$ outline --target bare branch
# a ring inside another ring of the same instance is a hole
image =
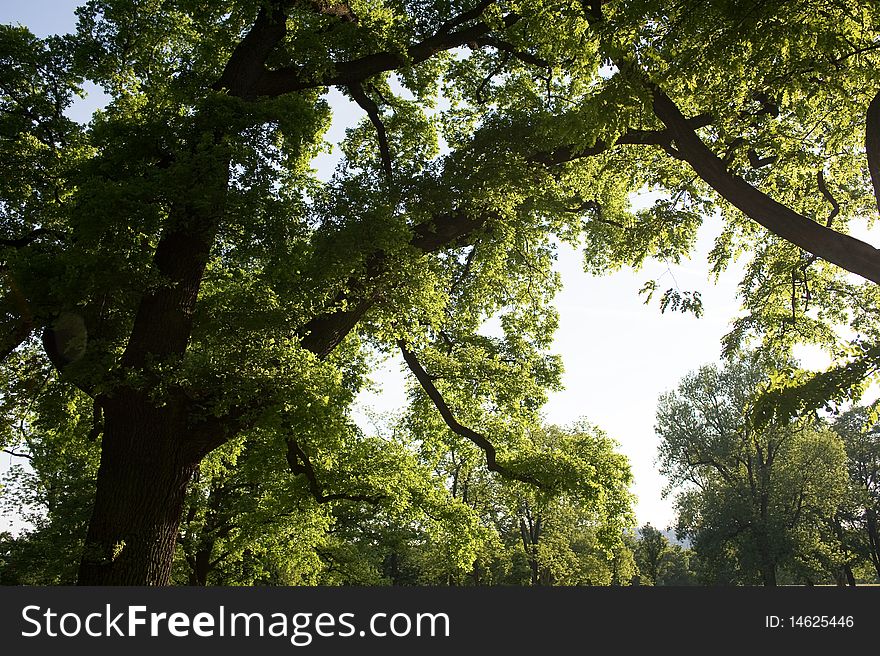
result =
[[[450,288],[450,294],[454,293],[456,289],[467,277],[470,273],[476,254],[476,244],[474,244],[469,251],[464,264],[460,272],[452,282]],[[441,333],[448,343],[449,340],[441,330]]]
[[[823,196],[832,206],[832,210],[826,220],[826,227],[831,228],[834,220],[840,212],[840,205],[828,189],[825,179],[823,170],[819,170],[817,174],[817,181],[818,187]]]
[[[514,57],[524,63],[545,69],[551,68],[550,62],[528,52],[520,50],[511,44],[500,39],[492,37],[484,37],[477,40],[473,43],[479,46],[489,46]]]
[[[509,53],[505,53],[504,57],[492,69],[484,78],[475,91],[475,97],[480,104],[485,104],[486,101],[483,95],[483,91],[502,70],[509,60],[511,56]]]
[[[753,169],[758,169],[770,165],[777,161],[778,157],[775,155],[771,155],[763,158],[759,157],[756,150],[751,147],[747,152],[749,162]]]
[[[3,448],[2,452],[7,454],[11,456],[25,459],[29,460],[33,460],[33,456],[29,455],[29,454],[17,452],[13,450]]]

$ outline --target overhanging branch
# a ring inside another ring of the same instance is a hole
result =
[[[380,298],[375,293],[357,299],[357,293],[352,294],[350,290],[363,290],[365,280],[351,280],[347,286],[349,291],[337,295],[333,306],[340,307],[346,304],[349,309],[330,309],[314,317],[295,331],[301,336],[301,346],[321,358],[326,358],[344,339]],[[473,233],[482,228],[494,215],[491,211],[476,215],[462,211],[439,214],[433,220],[414,227],[410,245],[426,254],[434,252],[443,248],[463,245]],[[385,272],[385,254],[376,253],[369,259],[364,278],[373,280]]]
[[[484,22],[480,22],[454,32],[446,31],[439,31],[421,41],[411,45],[402,53],[387,51],[374,53],[352,60],[337,63],[326,76],[314,77],[306,76],[300,67],[287,67],[268,71],[261,64],[262,71],[259,81],[248,91],[251,96],[276,96],[300,90],[330,86],[341,86],[348,87],[375,75],[400,68],[419,64],[439,53],[476,41],[491,32],[492,28]],[[510,13],[501,20],[506,28],[519,21],[520,15]]]
[[[551,151],[539,151],[529,156],[526,160],[549,166],[562,164],[583,158],[599,155],[617,145],[653,145],[663,147],[668,152],[672,145],[673,135],[669,129],[654,130],[628,129],[612,144],[600,139],[589,147],[563,146]],[[712,123],[712,116],[706,112],[683,120],[689,128],[694,129],[707,126]]]
[[[536,479],[526,474],[519,474],[498,463],[496,450],[494,446],[484,435],[465,426],[458,422],[442,395],[434,384],[432,378],[421,365],[414,353],[410,351],[402,340],[398,340],[398,346],[409,368],[415,376],[423,389],[438,411],[446,424],[453,432],[469,440],[484,452],[486,459],[487,469],[497,473],[503,477],[531,484],[541,488],[547,487]]]
[[[357,495],[337,493],[331,494],[324,494],[323,488],[317,478],[313,465],[305,452],[294,439],[290,438],[287,441],[287,459],[290,470],[294,475],[304,475],[308,485],[309,491],[317,503],[321,504],[339,500],[344,500],[374,504],[378,503],[385,497],[381,495]]]
[[[880,251],[867,243],[824,226],[796,212],[767,195],[727,169],[723,162],[701,140],[675,103],[657,86],[647,82],[653,94],[653,105],[655,113],[666,126],[675,143],[676,149],[704,182],[750,218],[781,238],[831,263],[880,285]],[[880,174],[880,143],[872,143],[874,154],[869,156]],[[876,122],[880,130],[880,118],[869,111],[868,126]],[[880,115],[880,101],[875,96],[874,109]]]
[[[873,98],[867,110],[866,121],[865,147],[868,163],[868,167],[871,178],[878,211],[880,211],[880,91],[878,91]]]

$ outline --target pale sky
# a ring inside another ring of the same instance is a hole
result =
[[[650,262],[640,271],[625,270],[599,279],[583,273],[578,252],[567,246],[560,247],[557,265],[565,287],[556,299],[561,321],[553,349],[563,357],[565,390],[552,395],[546,409],[547,421],[565,425],[583,416],[621,443],[621,449],[630,459],[635,480],[636,512],[639,525],[649,522],[661,529],[674,523],[672,500],[660,498],[665,482],[656,469],[657,438],[653,427],[658,395],[675,387],[684,375],[704,364],[719,360],[721,339],[740,306],[736,296],[739,266],[724,274],[716,285],[709,282],[706,255],[721,225],[710,217],[701,229],[698,247],[691,261],[668,269],[665,263]],[[68,0],[0,0],[0,23],[21,22],[39,36],[71,30],[74,24],[73,9],[79,3]],[[355,418],[366,428],[369,424],[367,409],[390,413],[403,407],[405,377],[398,360],[390,360],[376,373],[375,382],[380,391],[360,396]],[[702,318],[674,313],[660,314],[656,301],[647,307],[637,292],[647,280],[660,278],[660,292],[676,284],[683,290],[700,290],[705,312]],[[327,140],[338,141],[353,117],[360,118],[360,110],[345,102],[337,91],[330,93],[336,116]],[[331,173],[337,157],[325,154],[316,164],[323,178]],[[94,94],[79,111],[100,103],[99,94]],[[13,519],[0,516],[0,530],[16,524]],[[823,365],[822,357],[810,357],[806,364],[815,368]],[[10,457],[0,454],[0,473],[9,466]]]

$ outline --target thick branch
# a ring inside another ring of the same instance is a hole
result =
[[[3,448],[2,452],[7,454],[11,456],[29,460],[33,460],[33,456],[25,453],[17,452],[11,449]]]
[[[260,80],[250,91],[254,96],[276,96],[295,91],[326,86],[342,86],[349,87],[372,76],[406,66],[413,66],[425,61],[437,53],[445,51],[473,42],[489,33],[493,28],[481,22],[455,32],[439,32],[409,47],[403,53],[387,52],[373,53],[357,59],[336,64],[334,71],[323,77],[303,77],[301,69],[297,67],[289,67],[273,70],[263,70]],[[504,19],[504,25],[508,27],[519,21],[519,15],[509,13]]]
[[[777,156],[773,155],[765,157],[759,157],[756,150],[750,148],[747,153],[749,163],[755,170],[770,165],[777,161]]]
[[[393,183],[393,171],[390,150],[386,130],[378,106],[365,92],[360,82],[355,82],[348,87],[352,97],[361,108],[366,112],[376,131],[383,168],[385,174],[389,185]]]
[[[485,227],[489,220],[497,216],[494,212],[485,212],[477,214],[472,214],[460,210],[438,215],[430,222],[419,224],[413,228],[413,237],[410,242],[412,246],[425,253],[432,253],[444,248],[457,247],[467,245],[468,239],[473,233]]]
[[[378,300],[376,295],[358,300],[349,293],[340,293],[335,300],[333,306],[350,305],[350,310],[330,310],[315,317],[297,330],[298,335],[302,335],[301,346],[321,358],[325,358],[337,347]],[[459,245],[477,230],[483,227],[492,215],[491,213],[474,216],[462,211],[438,215],[432,222],[421,224],[413,229],[413,237],[410,242],[412,246],[426,254],[434,252],[442,248]],[[370,259],[367,269],[367,278],[376,278],[384,272],[384,256],[377,254]],[[356,290],[363,287],[363,281],[353,281],[349,285],[349,289]]]
[[[653,86],[654,111],[666,126],[675,143],[677,150],[700,177],[725,199],[772,233],[827,261],[880,285],[880,252],[873,246],[847,235],[837,232],[791,210],[727,170],[723,163],[702,141],[674,103],[662,90]]]
[[[374,504],[378,503],[383,499],[383,495],[370,496],[366,495],[334,494],[324,494],[323,489],[318,480],[312,464],[305,452],[294,439],[287,439],[287,459],[291,472],[295,475],[305,475],[309,490],[314,499],[320,504],[338,500],[346,500]]]
[[[10,247],[16,249],[24,248],[32,243],[44,235],[53,235],[60,238],[63,234],[58,231],[45,228],[37,228],[26,235],[16,238],[0,239],[0,247]]]
[[[375,298],[362,301],[353,308],[348,310],[331,310],[323,313],[311,319],[296,332],[302,336],[300,345],[305,349],[324,359],[339,345],[375,303]],[[342,294],[338,300],[339,304],[347,299],[347,295]]]
[[[495,447],[484,435],[460,424],[457,420],[441,394],[434,384],[432,378],[421,365],[415,355],[410,351],[402,340],[398,340],[398,346],[409,368],[415,376],[428,397],[432,401],[446,424],[453,432],[471,441],[485,453],[487,469],[497,473],[505,478],[521,481],[541,487],[545,487],[536,479],[525,474],[519,474],[508,469],[497,462],[497,456]]]
[[[629,129],[613,143],[608,143],[600,139],[592,147],[582,148],[574,146],[563,146],[552,151],[538,151],[527,158],[529,161],[549,166],[562,164],[582,158],[598,155],[617,145],[655,145],[669,149],[673,140],[673,134],[669,129],[661,130],[651,130]],[[704,113],[684,120],[688,127],[694,129],[709,125],[712,121],[711,115]]]
[[[878,91],[869,105],[866,118],[866,125],[865,146],[869,169],[878,210],[880,212],[880,91]]]
[[[263,5],[252,28],[234,50],[220,78],[214,85],[215,90],[226,89],[232,96],[249,96],[252,87],[261,77],[265,70],[265,62],[271,52],[284,37],[286,30],[286,15],[280,6]]]
[[[463,13],[443,23],[437,31],[437,34],[447,34],[453,29],[471,20],[477,19],[485,9],[494,4],[495,0],[481,0],[474,8]]]

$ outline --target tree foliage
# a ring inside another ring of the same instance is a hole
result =
[[[764,380],[774,365],[753,355],[728,363],[722,368],[707,365],[684,379],[676,391],[662,396],[657,413],[657,431],[661,438],[660,455],[661,471],[669,477],[672,485],[684,488],[676,497],[680,531],[692,541],[693,549],[704,563],[705,576],[720,583],[758,583],[775,586],[783,571],[803,581],[812,581],[842,566],[840,545],[830,534],[829,522],[846,497],[846,454],[841,437],[824,426],[802,420],[777,423],[755,428],[748,417]]]
[[[873,410],[865,407],[856,407],[840,416],[834,423],[834,429],[842,438],[847,454],[848,494],[835,519],[835,527],[841,540],[855,563],[860,559],[869,560],[871,567],[866,577],[880,582],[880,492],[880,434],[873,419]]]
[[[691,565],[693,554],[690,549],[670,541],[667,535],[649,523],[639,528],[638,536],[634,541],[634,554],[639,573],[639,583],[643,585],[672,586],[694,585],[698,581]]]
[[[690,253],[703,218],[718,215],[724,226],[710,258],[716,273],[745,252],[751,253],[741,288],[744,310],[725,342],[729,354],[753,338],[775,353],[811,341],[855,359],[860,377],[872,373],[880,261],[874,248],[846,234],[853,223],[874,220],[880,177],[880,97],[877,93],[877,7],[863,2],[659,3],[652,0],[574,1],[397,1],[225,0],[208,4],[186,0],[89,0],[79,10],[75,33],[39,40],[22,27],[0,27],[0,303],[6,387],[2,401],[16,417],[34,400],[13,378],[17,353],[41,350],[38,367],[50,367],[57,407],[40,408],[41,422],[61,421],[63,397],[88,407],[101,461],[78,580],[85,583],[162,584],[170,581],[179,523],[192,512],[192,531],[205,533],[214,504],[234,503],[251,457],[292,472],[319,504],[334,495],[388,494],[387,463],[407,457],[398,446],[363,438],[350,421],[351,402],[367,381],[372,353],[400,350],[424,394],[412,396],[420,420],[473,442],[494,474],[558,493],[601,499],[607,480],[538,442],[546,394],[560,385],[561,363],[550,349],[557,316],[551,300],[560,283],[552,268],[556,239],[580,246],[587,271],[601,273],[659,258],[678,263]],[[339,146],[344,156],[332,180],[321,182],[311,167],[332,117],[324,93],[332,86],[347,95],[363,114]],[[83,126],[64,114],[86,81],[101,85],[110,101]],[[697,290],[668,290],[661,308],[701,312]],[[796,442],[803,458],[824,447],[820,434],[807,431]],[[833,328],[842,321],[854,327],[868,348],[860,352]],[[647,208],[634,210],[629,194],[646,189],[664,192]],[[278,494],[271,474],[256,495],[271,508]],[[851,376],[831,383],[830,395],[856,383]],[[481,327],[491,318],[501,327],[489,336]],[[361,481],[352,465],[369,462]],[[318,515],[304,511],[304,532]]]

